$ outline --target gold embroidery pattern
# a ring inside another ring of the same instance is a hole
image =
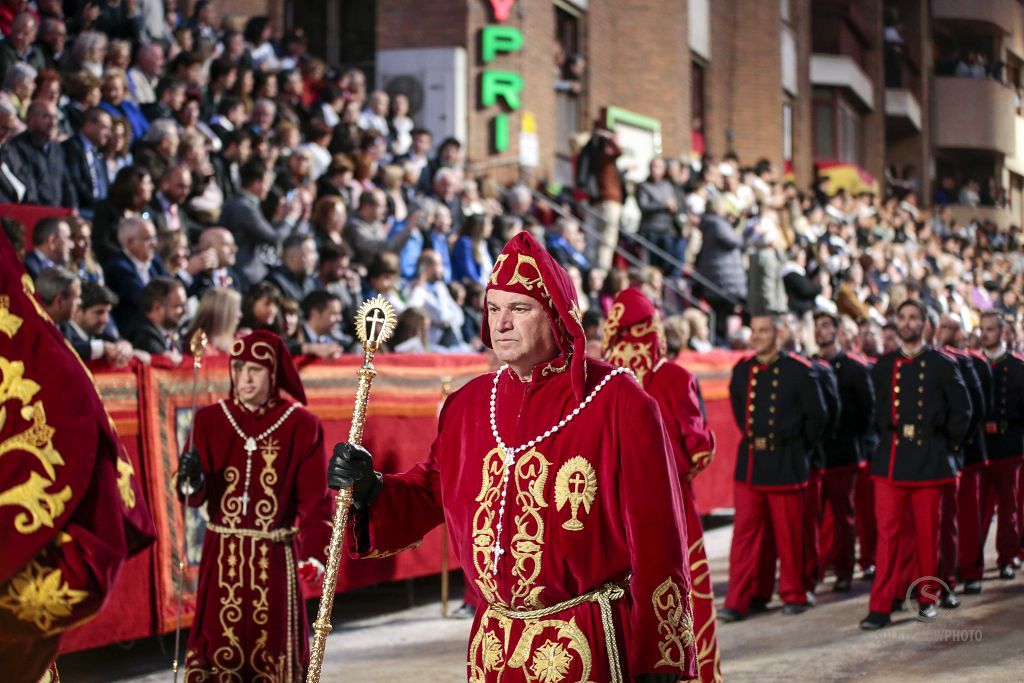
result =
[[[658,620],[658,631],[661,637],[658,647],[661,658],[654,666],[659,667],[664,665],[685,669],[687,652],[694,644],[692,608],[688,610],[689,603],[684,601],[682,591],[670,576],[653,592],[652,599],[655,615]]]
[[[539,452],[532,448],[517,461],[515,473],[517,491],[515,502],[523,511],[515,517],[515,533],[510,544],[510,549],[514,562],[512,573],[517,579],[516,585],[512,588],[510,604],[514,609],[534,609],[544,606],[539,597],[544,587],[534,585],[541,572],[544,540],[544,522],[539,511],[549,506],[544,498],[544,489],[551,463]]]
[[[509,254],[500,254],[496,259],[493,269],[488,282],[492,285],[497,285],[499,281],[498,278],[503,265]]]
[[[88,598],[88,592],[72,589],[63,578],[61,570],[46,567],[33,560],[9,581],[7,594],[0,597],[0,607],[12,612],[19,620],[33,623],[44,636],[52,636],[64,628],[56,623],[72,615],[73,606]]]
[[[419,540],[397,550],[387,551],[373,550],[371,552],[361,556],[357,559],[378,559],[390,557],[397,555],[401,553],[418,547],[422,544],[422,540]]]
[[[118,473],[117,484],[122,501],[128,509],[134,509],[136,502],[136,498],[134,490],[131,483],[131,479],[134,474],[134,469],[131,463],[123,458],[117,457],[117,469]]]
[[[638,382],[642,385],[646,375],[653,366],[652,343],[645,343],[625,341],[621,341],[607,351],[607,359],[612,365],[630,368],[636,374]]]
[[[504,655],[509,649],[514,621],[489,612],[481,619],[470,645],[468,666],[470,683],[484,683],[489,672],[497,672],[499,681],[506,670],[520,670],[528,683],[559,683],[566,679],[574,663],[579,662],[580,674],[578,680],[582,683],[592,683],[593,657],[587,638],[577,625],[574,617],[569,620],[551,619],[528,621],[506,661]],[[545,641],[538,646],[534,645],[543,636]]]
[[[697,667],[700,680],[721,681],[720,660],[720,651],[718,647],[716,629],[716,613],[709,565],[704,550],[704,540],[702,536],[690,546],[688,553],[691,575],[691,609],[694,600],[705,603],[708,615],[705,622],[695,634],[695,641],[697,649]],[[702,671],[710,666],[711,674],[705,675]]]
[[[625,305],[620,302],[613,305],[604,324],[602,334],[602,341],[601,345],[602,349],[609,349],[611,342],[617,334],[620,325],[621,319],[625,311]]]
[[[556,477],[555,488],[555,501],[557,510],[561,511],[567,502],[570,506],[571,518],[562,524],[562,528],[568,531],[578,531],[583,529],[584,525],[578,518],[579,507],[582,505],[586,514],[589,514],[596,498],[598,489],[596,472],[591,463],[581,456],[575,456],[561,466]]]
[[[528,291],[532,291],[536,287],[540,289],[545,297],[551,299],[546,286],[540,273],[539,268],[534,258],[520,253],[512,276],[507,283],[508,286],[519,284]],[[533,274],[525,275],[520,271],[524,265],[533,268]]]
[[[503,456],[497,446],[485,455],[483,463],[481,490],[475,500],[479,505],[473,519],[473,564],[477,577],[474,582],[480,590],[485,601],[492,604],[499,602],[496,583],[490,569],[493,551],[496,521],[496,507],[501,494],[502,479],[504,472]]]
[[[565,355],[564,361],[561,366],[557,366],[555,361],[550,362],[542,369],[542,376],[546,377],[549,375],[560,374],[568,369],[572,358],[571,352]]]
[[[10,312],[9,308],[10,304],[10,297],[3,294],[0,298],[0,332],[6,334],[9,338],[13,338],[17,333],[23,323],[22,318]]]
[[[72,489],[68,486],[56,491],[47,490],[57,479],[55,467],[65,465],[62,457],[52,444],[55,429],[48,425],[45,409],[41,401],[29,404],[41,388],[39,384],[24,377],[24,363],[0,357],[0,430],[4,427],[9,419],[8,406],[16,400],[23,405],[17,414],[25,421],[32,421],[30,426],[0,442],[0,459],[14,452],[29,454],[37,460],[44,472],[31,471],[24,482],[0,493],[0,506],[16,506],[25,510],[15,517],[15,528],[22,534],[32,534],[42,526],[52,528],[72,496]]]
[[[569,311],[570,315],[577,324],[581,329],[583,328],[582,319],[582,314],[578,302],[574,302],[571,307]]]

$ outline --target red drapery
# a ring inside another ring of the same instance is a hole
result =
[[[187,529],[189,547],[184,622],[191,623],[202,523],[198,515],[185,520],[171,488],[178,455],[187,438],[191,403],[192,368],[170,369],[140,366],[132,370],[95,370],[96,383],[142,478],[159,536],[155,546],[128,562],[108,604],[96,619],[68,633],[61,646],[65,653],[172,631],[176,623],[176,565]],[[443,383],[455,390],[470,379],[490,369],[484,357],[439,355],[422,356],[382,355],[374,361],[378,371],[370,401],[364,441],[382,472],[402,472],[425,457],[434,437]],[[738,434],[728,403],[728,378],[739,354],[724,351],[701,354],[684,353],[678,361],[692,371],[700,381],[709,419],[717,437],[716,460],[694,481],[698,512],[705,514],[717,508],[732,507],[732,475]],[[323,420],[327,445],[347,439],[360,357],[350,356],[333,361],[306,363],[300,370],[311,410]],[[393,557],[369,560],[342,561],[337,590],[342,591],[378,583],[438,573],[441,562],[441,530],[433,531],[420,547]],[[207,405],[226,395],[229,386],[226,357],[207,358],[199,378],[199,406]]]

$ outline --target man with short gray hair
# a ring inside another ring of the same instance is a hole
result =
[[[34,44],[37,36],[38,24],[32,13],[23,12],[15,17],[11,25],[11,29],[0,43],[0,81],[4,78],[9,67],[16,63],[26,63],[38,71],[45,67],[45,61],[43,55]]]
[[[104,264],[103,269],[107,284],[118,296],[120,300],[112,312],[115,321],[121,331],[125,331],[140,305],[142,298],[142,290],[153,278],[169,275],[156,253],[156,231],[151,221],[140,217],[125,217],[118,224],[117,237],[121,250]]]
[[[28,108],[27,130],[10,141],[0,153],[0,160],[8,165],[15,176],[25,184],[25,192],[20,201],[25,203],[64,207],[77,207],[77,197],[67,172],[64,150],[56,141],[58,114],[56,105],[35,99]]]

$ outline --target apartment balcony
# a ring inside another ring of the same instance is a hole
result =
[[[922,113],[920,105],[917,99],[911,91],[901,88],[885,88],[885,113],[890,122],[889,124],[907,132],[920,132],[922,127]]]
[[[992,79],[975,79],[963,77],[943,76],[933,78],[931,128],[934,145],[939,148],[956,149],[983,150],[1012,156],[1016,150],[1016,111],[1013,91]]]
[[[1002,231],[1007,231],[1012,226],[1020,224],[1012,211],[1007,208],[988,206],[971,207],[958,205],[950,205],[951,212],[958,225],[965,225],[974,220],[981,222],[991,221]]]
[[[974,23],[994,33],[1008,34],[1016,23],[1018,9],[1016,0],[932,0],[931,6],[933,19]]]

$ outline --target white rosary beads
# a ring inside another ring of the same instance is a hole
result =
[[[294,410],[298,407],[297,403],[291,404],[288,408],[274,424],[256,437],[247,436],[240,428],[227,406],[225,401],[221,399],[219,403],[225,415],[239,437],[243,439],[246,453],[246,468],[242,500],[242,515],[246,514],[249,498],[248,493],[250,481],[253,454],[257,449],[257,442],[268,437],[281,426]]]
[[[551,428],[528,442],[516,448],[509,448],[499,435],[496,422],[496,399],[498,383],[501,376],[508,368],[508,363],[500,367],[495,375],[490,396],[490,423],[493,436],[504,458],[505,467],[494,544],[492,550],[492,573],[496,574],[499,557],[506,552],[500,545],[503,529],[503,520],[506,503],[509,479],[518,454],[529,450],[542,441],[555,434],[573,420],[597,395],[612,378],[618,374],[629,373],[636,381],[636,376],[630,368],[620,367],[610,372],[575,409]]]

